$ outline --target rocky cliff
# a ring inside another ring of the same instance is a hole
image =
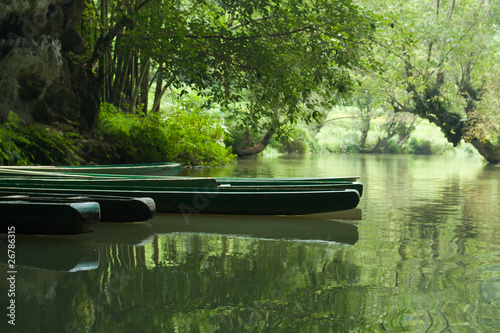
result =
[[[82,55],[85,51],[85,45],[77,30],[85,8],[84,0],[0,0],[0,120],[5,119],[10,111],[15,111],[26,123],[41,122],[49,124],[53,122],[75,122],[89,128],[95,124],[99,110],[99,89],[91,74],[82,65]]]

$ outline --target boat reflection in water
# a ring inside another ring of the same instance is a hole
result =
[[[156,214],[152,221],[148,223],[130,223],[126,224],[106,223],[101,223],[94,233],[75,236],[48,236],[18,235],[16,239],[16,266],[20,267],[63,272],[89,271],[99,268],[99,247],[115,244],[129,245],[136,247],[142,247],[152,242],[157,235],[179,233],[199,233],[218,234],[273,239],[308,240],[336,242],[347,244],[355,244],[358,239],[358,229],[354,221],[361,219],[361,210],[355,209],[349,211],[303,216],[246,216],[210,215]],[[7,251],[2,251],[0,262],[8,264]],[[0,239],[1,244],[7,243],[6,237]]]
[[[171,214],[156,214],[151,223],[156,234],[192,232],[247,236],[259,238],[326,241],[348,244],[355,244],[358,239],[358,227],[348,220],[354,220],[361,219],[361,211],[359,210],[304,216],[241,216],[219,215],[193,215]]]
[[[100,223],[98,229],[87,237],[90,238],[99,244],[108,245],[116,244],[129,245],[136,247],[140,247],[150,243],[153,241],[155,234],[154,230],[149,222],[143,222],[139,223]]]
[[[67,272],[90,271],[98,268],[99,264],[99,251],[95,241],[88,239],[80,239],[73,236],[43,236],[17,235],[15,245],[15,268],[25,268],[40,269],[61,272]],[[0,258],[0,262],[8,263],[7,251],[2,251]],[[2,238],[0,242],[7,243],[6,238]]]

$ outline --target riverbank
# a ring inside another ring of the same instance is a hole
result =
[[[200,112],[178,112],[170,115],[171,118],[145,117],[138,114],[125,113],[105,104],[102,109],[96,129],[86,129],[75,125],[55,123],[51,126],[39,124],[25,125],[12,111],[7,121],[0,125],[0,164],[9,165],[69,165],[149,163],[173,161],[187,165],[221,166],[231,163],[235,158],[224,144],[226,133],[216,119]]]
[[[173,161],[189,166],[217,166],[230,165],[236,158],[225,144],[235,138],[224,126],[221,118],[201,109],[188,110],[176,109],[161,117],[157,115],[146,117],[142,114],[121,112],[109,104],[103,104],[97,126],[93,129],[82,128],[76,124],[68,124],[54,123],[50,126],[41,124],[25,125],[15,113],[10,113],[7,121],[0,125],[0,165],[69,165],[151,163]],[[311,127],[298,126],[291,134],[289,142],[274,139],[261,155],[267,156],[279,154],[302,153],[327,153],[342,154],[359,152],[359,134],[354,129],[346,130],[344,124],[326,124],[319,131]],[[424,155],[443,154],[457,154],[478,155],[477,151],[469,144],[463,143],[456,148],[446,141],[439,129],[429,123],[420,123],[404,147],[397,146],[397,136],[382,150],[375,152],[377,154],[420,154]],[[373,138],[382,133],[372,131]]]

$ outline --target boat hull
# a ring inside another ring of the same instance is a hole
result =
[[[174,176],[179,174],[182,169],[182,165],[178,163],[151,163],[149,164],[130,164],[108,165],[84,166],[2,166],[1,168],[7,171],[14,171],[18,170],[22,171],[37,172],[66,173],[87,173],[108,175],[140,175],[163,176]]]
[[[362,196],[364,186],[360,183],[347,178],[332,178],[328,179],[324,178],[316,179],[307,178],[303,179],[242,179],[214,178],[206,177],[200,178],[178,177],[158,177],[154,178],[134,177],[119,178],[97,177],[93,177],[86,175],[90,177],[80,178],[55,178],[33,177],[5,177],[0,179],[0,187],[25,187],[70,188],[98,189],[119,190],[123,189],[130,190],[161,190],[178,191],[186,188],[219,189],[229,192],[239,192],[243,191],[247,192],[298,191],[311,191],[334,190],[355,189]]]
[[[113,196],[136,197],[150,197],[156,202],[156,211],[162,213],[203,214],[259,215],[301,215],[346,210],[354,208],[358,205],[360,199],[359,192],[353,189],[341,190],[307,191],[271,191],[267,192],[259,191],[227,191],[223,188],[215,189],[191,189],[171,191],[155,190],[118,190],[71,188],[58,189],[34,188],[10,188],[11,193],[45,193],[49,191],[54,194],[68,196],[80,195],[89,196]],[[1,191],[5,193],[8,189],[2,187]]]
[[[149,198],[108,197],[104,196],[72,196],[68,197],[53,195],[49,196],[47,192],[41,195],[36,193],[27,193],[23,195],[12,195],[0,196],[0,201],[26,201],[34,203],[44,202],[61,203],[98,202],[101,213],[100,222],[144,222],[152,219],[156,211],[156,205],[153,199]]]
[[[17,201],[0,201],[0,233],[6,233],[9,231],[13,231],[17,234],[61,235],[78,234],[90,232],[94,231],[99,224],[100,216],[100,208],[98,203],[94,202],[62,203]]]

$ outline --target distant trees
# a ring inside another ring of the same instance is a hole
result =
[[[436,0],[428,2],[387,0],[370,3],[371,9],[381,16],[377,24],[376,49],[374,53],[384,70],[376,75],[379,92],[383,92],[384,98],[396,113],[407,112],[428,120],[438,126],[449,141],[456,146],[462,140],[471,143],[486,160],[492,163],[500,163],[500,119],[498,109],[500,96],[498,92],[498,59],[499,55],[498,18],[500,4],[497,0],[489,1],[485,0],[475,1]]]

